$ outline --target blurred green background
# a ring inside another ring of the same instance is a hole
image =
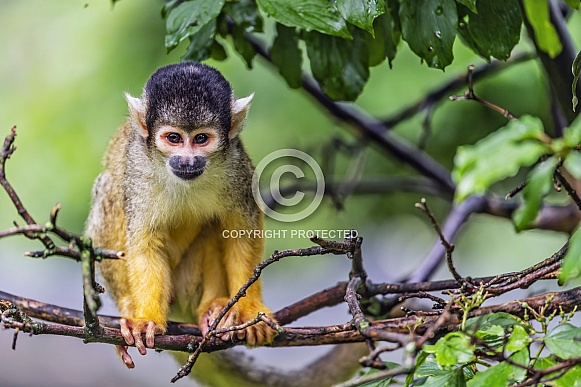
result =
[[[125,90],[137,96],[150,74],[159,66],[178,61],[185,45],[167,55],[163,44],[165,24],[160,15],[162,0],[120,0],[113,8],[109,1],[39,0],[1,0],[0,7],[0,135],[5,136],[13,125],[18,125],[17,150],[7,165],[8,177],[32,215],[40,222],[45,222],[54,203],[62,203],[60,225],[80,234],[89,209],[91,184],[101,169],[101,158],[109,138],[126,117]],[[115,385],[127,384],[166,385],[179,367],[169,354],[150,353],[136,359],[137,368],[128,372],[117,358],[112,347],[104,344],[84,345],[81,340],[61,337],[19,335],[16,351],[11,351],[12,331],[0,331],[0,385]],[[266,63],[257,59],[251,72],[233,52],[225,62],[212,62],[231,82],[238,97],[256,93],[243,138],[253,162],[282,147],[300,149],[320,160],[323,146],[335,137],[352,142],[354,133],[316,107],[304,92],[288,89],[284,81]],[[309,219],[288,225],[267,219],[267,229],[356,229],[364,238],[364,259],[372,280],[382,282],[398,280],[418,265],[435,239],[432,229],[413,205],[421,197],[417,193],[349,197],[342,211],[335,210],[327,199]],[[556,233],[532,231],[516,235],[509,221],[476,215],[461,234],[455,255],[459,272],[474,277],[521,269],[546,257],[560,247],[567,237]],[[64,258],[35,260],[21,256],[23,252],[41,247],[20,237],[0,241],[0,290],[80,310],[82,306],[80,265]],[[426,68],[402,41],[391,71],[386,63],[372,70],[370,81],[357,104],[378,117],[385,117],[420,99],[428,91],[465,71],[467,65],[485,63],[456,42],[454,64],[443,72]],[[349,262],[342,256],[289,258],[268,269],[264,275],[265,301],[275,310],[348,277]],[[504,124],[503,117],[475,103],[442,101],[435,110],[428,152],[450,168],[457,145],[473,142]],[[528,61],[476,85],[478,93],[518,115],[526,113],[541,116],[550,129],[546,83],[536,63]],[[257,361],[287,367],[299,366],[320,353],[322,349],[253,349]],[[378,178],[410,172],[409,168],[372,147],[368,150],[365,176]],[[345,306],[318,312],[295,325],[344,323],[350,319]],[[3,191],[0,195],[0,228],[8,228],[19,217]],[[268,239],[266,254],[275,249],[307,247],[312,244],[305,238]],[[416,143],[421,133],[421,115],[397,127],[395,132]],[[429,201],[441,220],[450,206],[439,198]],[[575,40],[580,41],[579,15],[570,22]],[[340,178],[348,162],[344,155],[339,160],[336,177]],[[117,314],[111,300],[105,298],[104,313]],[[550,288],[549,282],[530,290],[536,292]],[[525,42],[514,51],[531,50]],[[442,268],[436,277],[450,277]]]

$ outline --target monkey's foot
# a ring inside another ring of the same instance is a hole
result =
[[[141,355],[146,355],[146,346],[150,348],[154,348],[154,336],[157,334],[162,334],[166,328],[152,321],[139,320],[120,318],[120,324],[121,332],[125,340],[128,345],[135,345]],[[125,361],[127,357],[131,364],[134,364],[125,347],[124,352],[120,350],[119,351],[125,364],[129,364]],[[142,333],[145,333],[145,345],[142,338]]]
[[[237,339],[246,341],[246,346],[261,346],[272,342],[277,332],[262,321],[247,328],[224,333],[218,336],[224,341]],[[246,305],[235,304],[222,319],[218,325],[217,330],[227,328],[244,324],[256,318],[259,312],[263,312],[271,318],[272,312],[266,306],[256,307],[249,307]],[[229,300],[224,299],[218,299],[213,302],[207,312],[201,315],[199,322],[200,328],[204,336],[210,331],[208,330]]]
[[[127,346],[123,346],[117,345],[116,350],[118,354],[127,368],[131,369],[135,367],[135,365],[132,359],[127,350],[128,348]]]

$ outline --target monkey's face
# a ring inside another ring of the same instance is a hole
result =
[[[217,129],[210,127],[199,128],[190,132],[171,126],[162,126],[155,134],[155,145],[165,160],[166,166],[170,173],[182,180],[192,180],[200,176],[206,169],[208,162],[208,156],[217,150],[220,144],[219,137],[219,132]]]

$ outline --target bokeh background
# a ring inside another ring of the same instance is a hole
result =
[[[18,125],[17,151],[8,162],[7,175],[31,214],[40,222],[45,222],[54,203],[62,203],[61,225],[80,234],[89,209],[91,184],[101,169],[101,158],[110,137],[126,117],[126,105],[122,93],[139,94],[146,80],[157,67],[178,61],[186,46],[181,46],[168,55],[163,44],[165,26],[160,14],[162,0],[121,0],[113,7],[108,0],[91,1],[1,0],[0,5],[0,136],[5,136],[13,125]],[[179,367],[169,354],[152,352],[136,359],[137,369],[126,370],[108,344],[84,344],[77,338],[19,335],[16,351],[11,351],[12,331],[0,331],[0,386],[166,385]],[[315,213],[304,221],[288,224],[267,220],[266,227],[273,230],[356,229],[364,238],[363,256],[372,280],[379,282],[395,281],[418,266],[436,238],[426,219],[413,206],[422,196],[410,193],[351,197],[338,212],[327,199]],[[232,51],[225,62],[208,62],[222,71],[240,97],[256,93],[243,138],[254,163],[276,149],[291,148],[301,149],[320,160],[323,146],[335,137],[350,142],[354,133],[319,109],[304,92],[289,89],[276,71],[258,58],[250,72],[239,57]],[[509,221],[476,215],[460,234],[455,255],[459,272],[475,277],[522,269],[554,253],[566,239],[565,235],[549,232],[530,231],[516,235]],[[38,249],[39,245],[19,237],[0,240],[0,290],[14,294],[75,309],[83,307],[80,265],[62,257],[39,260],[23,257],[23,251]],[[485,63],[456,42],[454,63],[444,72],[426,68],[403,41],[391,70],[386,63],[372,70],[370,81],[356,103],[378,117],[385,117],[420,99],[428,91],[465,72],[467,65]],[[267,269],[264,275],[265,302],[275,310],[348,278],[349,264],[344,256],[290,258]],[[504,117],[472,102],[443,102],[435,110],[428,151],[446,166],[451,167],[456,146],[473,142],[504,124]],[[476,85],[478,93],[518,115],[526,113],[541,116],[550,129],[547,85],[537,64],[528,61]],[[318,348],[256,349],[250,352],[260,362],[292,369],[306,363],[327,349]],[[391,174],[409,174],[409,168],[372,147],[368,150],[365,176],[383,178]],[[345,305],[317,312],[293,325],[344,323],[350,319]],[[8,228],[19,217],[4,192],[0,192],[0,228]],[[266,252],[312,245],[307,238],[268,239]],[[421,133],[421,115],[395,128],[397,133],[416,143]],[[438,198],[429,201],[441,220],[449,209],[449,204]],[[570,22],[576,43],[581,39],[578,14]],[[340,178],[347,167],[347,156],[340,156],[336,176],[326,178]],[[541,292],[556,287],[547,281],[521,295]],[[105,297],[103,313],[118,314],[111,300]],[[514,50],[520,52],[532,49],[525,41]],[[435,278],[450,278],[443,268]],[[264,39],[272,42],[272,34],[266,33]],[[498,192],[513,186],[509,183]]]

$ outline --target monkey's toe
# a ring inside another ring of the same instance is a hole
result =
[[[116,346],[116,350],[118,354],[127,368],[131,369],[135,367],[135,365],[131,357],[128,352],[128,347],[126,346],[118,346],[120,345]]]
[[[242,329],[238,329],[215,335],[224,341],[235,340],[245,340],[247,346],[251,347],[264,345],[272,342],[277,332],[264,322],[260,322]],[[224,329],[242,325],[256,318],[259,311],[254,312],[247,310],[243,307],[238,305],[234,305],[221,320],[216,329],[217,331]],[[207,335],[211,326],[225,305],[226,304],[217,299],[208,310],[207,312],[202,315],[199,321],[199,325],[203,335]],[[264,308],[270,315],[270,311],[265,307]]]
[[[151,321],[136,320],[123,318],[120,321],[121,331],[126,343],[129,345],[135,345],[141,355],[147,355],[146,346],[150,348],[154,348],[154,338],[156,334],[162,334],[165,330],[163,326]],[[131,358],[125,349],[125,352],[130,360]],[[143,334],[145,334],[145,344],[143,338]]]

